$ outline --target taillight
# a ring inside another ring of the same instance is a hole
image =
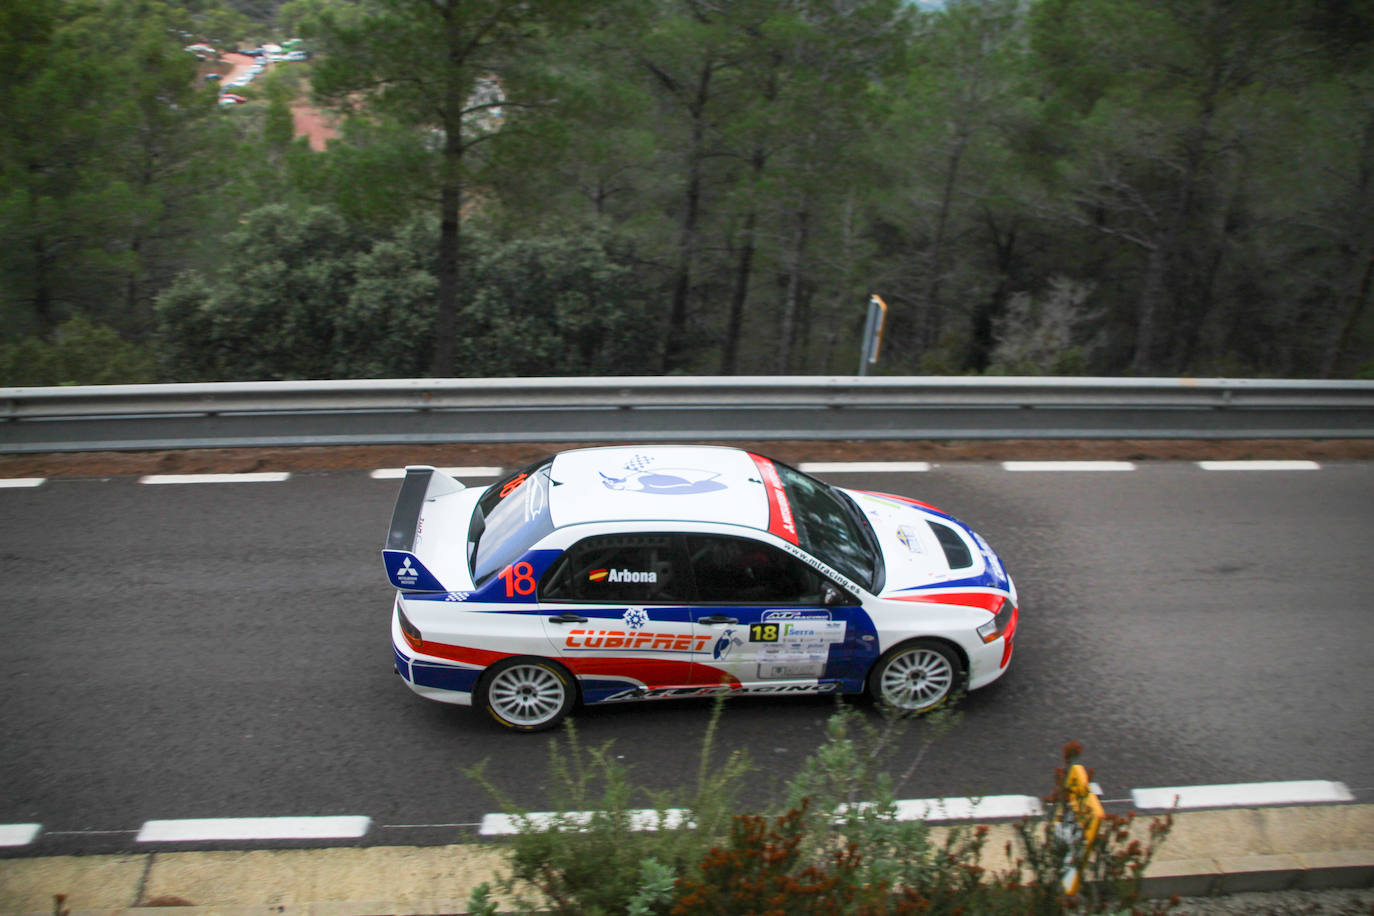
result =
[[[1014,630],[1018,608],[1010,598],[1002,597],[1000,606],[991,620],[977,628],[977,632],[985,643],[990,643]]]
[[[407,617],[398,601],[396,607],[400,627],[407,642],[411,647],[417,650],[423,648],[423,638],[420,631]]]

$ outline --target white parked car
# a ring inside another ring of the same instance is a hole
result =
[[[903,710],[920,713],[938,707],[959,690],[983,688],[1007,671],[1018,619],[1017,592],[999,558],[978,534],[939,509],[905,497],[839,488],[760,455],[726,447],[642,446],[574,450],[537,463],[486,487],[469,488],[433,467],[407,467],[383,553],[387,575],[397,590],[390,623],[396,669],[411,691],[431,699],[483,708],[501,725],[529,732],[554,726],[577,705],[730,694],[863,693]]]

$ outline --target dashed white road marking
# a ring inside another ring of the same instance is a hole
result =
[[[977,819],[1018,819],[1024,817],[1038,817],[1044,813],[1042,802],[1036,796],[1022,795],[1003,795],[978,798],[948,798],[901,800],[896,802],[898,820],[922,820],[930,822]]]
[[[41,824],[33,823],[29,824],[0,824],[0,847],[12,847],[28,845],[36,838],[41,828]]]
[[[451,477],[497,477],[501,475],[503,468],[494,466],[465,466],[459,467],[436,468]],[[371,479],[399,479],[405,477],[405,468],[385,468],[374,470],[370,474]]]
[[[1279,782],[1190,786],[1136,789],[1132,791],[1132,802],[1137,808],[1154,810],[1204,808],[1239,807],[1255,807],[1276,805],[1317,804],[1354,801],[1354,796],[1343,783],[1332,781],[1289,781]]]
[[[522,822],[538,829],[544,829],[558,822],[582,825],[590,822],[593,812],[533,812],[522,816],[495,813],[484,815],[479,830],[479,835],[486,836],[514,835],[520,833]],[[682,809],[664,809],[662,820],[658,811],[651,809],[630,811],[629,829],[640,831],[656,830],[660,828],[675,829],[687,824],[687,812]]]
[[[369,833],[373,820],[364,816],[325,816],[192,819],[147,821],[137,833],[136,843],[337,839],[357,839]],[[1314,780],[1133,789],[1129,799],[1103,799],[1113,803],[1129,802],[1139,810],[1233,808],[1354,803],[1355,794],[1340,781]],[[1029,795],[898,800],[895,804],[897,819],[933,822],[1007,820],[1044,816],[1042,799]],[[411,824],[383,825],[378,829],[459,828],[477,827],[481,836],[509,836],[520,832],[522,822],[541,829],[557,821],[573,825],[589,822],[594,813],[585,812],[536,812],[522,817],[501,813],[485,814],[480,823]],[[631,830],[690,827],[686,809],[665,809],[662,816],[654,808],[631,811]],[[35,842],[42,825],[35,824],[0,824],[0,847],[17,847]],[[50,836],[66,836],[134,834],[132,830],[48,831]],[[1089,787],[1094,794],[1103,795],[1096,781]]]
[[[136,837],[136,842],[186,842],[197,841],[358,838],[366,834],[371,824],[370,817],[354,816],[326,816],[322,817],[273,817],[158,820],[146,822]]]
[[[807,473],[917,473],[926,472],[931,469],[930,463],[922,461],[913,461],[909,462],[802,462],[797,467]]]
[[[1004,470],[1015,472],[1064,472],[1068,471],[1091,472],[1114,472],[1133,471],[1137,468],[1133,462],[1125,461],[1005,461],[1001,463]]]
[[[1004,795],[979,798],[947,798],[900,800],[895,803],[897,820],[921,820],[932,822],[978,819],[1015,819],[1040,816],[1044,810],[1041,801],[1036,796],[1020,795]],[[538,828],[546,827],[558,820],[573,824],[584,824],[592,818],[592,812],[537,812],[521,817],[504,814],[486,814],[478,831],[481,836],[513,835],[520,832],[522,822]],[[630,825],[632,830],[654,830],[660,827],[659,813],[651,809],[631,811]],[[672,829],[685,824],[687,812],[680,809],[666,809],[662,825]]]
[[[4,478],[0,479],[0,488],[31,488],[40,486],[46,482],[46,478],[40,477],[32,477],[30,478]]]
[[[1320,464],[1314,461],[1306,460],[1231,460],[1223,461],[1198,461],[1197,466],[1204,470],[1215,471],[1283,471],[1316,470],[1320,468]]]
[[[292,476],[287,472],[253,472],[251,473],[159,475],[148,475],[140,478],[138,483],[153,485],[166,485],[212,483],[267,482],[284,482]]]

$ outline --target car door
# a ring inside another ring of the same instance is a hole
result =
[[[709,637],[697,635],[691,605],[692,585],[680,539],[671,533],[594,534],[575,543],[546,571],[539,584],[540,613],[547,633],[565,666],[578,677],[586,703],[667,695],[692,683],[694,660]]]
[[[843,660],[858,650],[869,627],[855,625],[863,616],[855,599],[801,560],[767,543],[746,537],[710,534],[688,534],[685,538],[699,605],[694,616],[700,632],[711,634],[696,676],[699,681],[722,682],[754,692],[802,690],[820,680],[845,676]]]

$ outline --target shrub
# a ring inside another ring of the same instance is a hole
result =
[[[0,347],[0,385],[20,387],[25,386],[134,384],[157,382],[156,359],[149,348],[125,340],[114,329],[79,316],[58,325],[50,339],[30,337]]]
[[[665,913],[666,896],[652,892],[667,887],[727,834],[750,763],[740,752],[731,752],[723,763],[715,766],[715,739],[724,703],[717,700],[702,741],[695,786],[674,792],[651,792],[635,787],[627,768],[616,759],[611,742],[596,748],[584,748],[572,719],[565,724],[563,740],[550,743],[551,798],[555,809],[551,817],[536,817],[512,804],[485,772],[485,762],[465,771],[513,814],[520,829],[511,846],[511,874],[502,881],[502,890],[518,896],[522,886],[536,889],[545,899],[549,913],[590,915]],[[638,829],[636,805],[642,795],[651,805],[655,830]],[[673,829],[681,820],[692,825],[692,829]]]
[[[1101,346],[1101,340],[1090,335],[1088,328],[1099,319],[1099,312],[1090,304],[1093,286],[1063,277],[1055,277],[1044,295],[1038,298],[1024,292],[1012,295],[1003,315],[993,321],[994,346],[988,373],[994,375],[1080,375],[1086,373],[1089,360]]]
[[[722,916],[773,913],[804,916],[877,916],[881,914],[1035,914],[1164,912],[1172,902],[1143,902],[1139,894],[1144,871],[1172,823],[1168,817],[1151,822],[1146,839],[1135,838],[1134,816],[1106,815],[1093,842],[1081,846],[1064,827],[1070,804],[1064,777],[1082,749],[1068,744],[1044,817],[1023,820],[1015,829],[1021,855],[1007,843],[1012,869],[997,874],[983,864],[988,827],[944,828],[938,841],[924,822],[899,819],[894,793],[913,775],[927,748],[957,724],[958,715],[946,712],[918,720],[927,735],[913,761],[895,778],[886,767],[911,719],[885,712],[880,724],[842,703],[827,723],[827,738],[786,786],[787,812],[773,818],[755,813],[730,815],[750,767],[737,753],[721,769],[709,766],[724,703],[718,699],[703,742],[696,785],[686,799],[636,789],[628,770],[616,761],[610,745],[584,749],[570,721],[562,743],[552,746],[556,812],[547,816],[516,813],[520,829],[511,846],[511,873],[501,883],[507,894],[533,887],[545,900],[520,902],[524,910],[594,916]],[[1076,865],[1086,880],[1077,896],[1066,895],[1062,879],[1066,862]],[[654,804],[649,816],[657,830],[636,830],[635,802],[642,794]],[[467,772],[501,800],[502,794],[480,766]],[[671,813],[685,806],[685,827]]]

